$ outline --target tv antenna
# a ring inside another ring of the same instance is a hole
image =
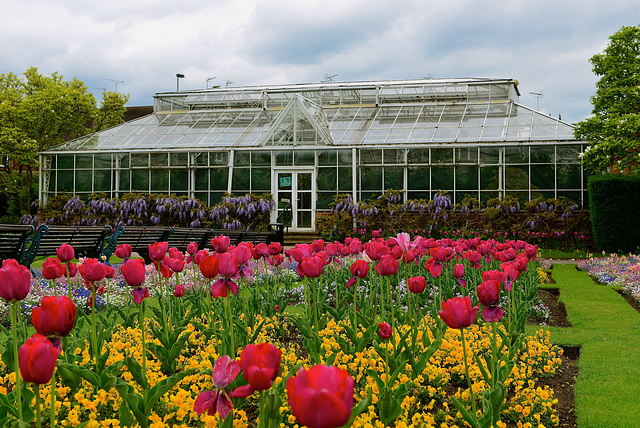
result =
[[[235,82],[228,80],[227,79],[225,86],[227,88],[232,84]]]
[[[206,79],[205,85],[206,89],[209,89],[208,85],[209,81],[213,80],[217,78],[217,76],[213,76],[215,77],[210,77]]]
[[[338,75],[339,74],[329,75],[328,73],[324,75],[324,79],[321,81],[324,83],[333,83]]]
[[[543,93],[541,90],[538,92],[528,92],[531,94],[535,96],[536,96],[537,100],[537,106],[536,110],[539,111],[540,111],[540,99],[543,95]]]
[[[112,79],[105,78],[104,80],[110,81],[115,83],[115,92],[118,92],[118,84],[122,84],[125,83],[124,81]]]

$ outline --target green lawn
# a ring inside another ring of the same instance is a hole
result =
[[[640,369],[640,314],[631,307],[613,288],[597,284],[584,272],[577,271],[574,265],[566,264],[554,264],[552,272],[552,276],[560,290],[559,300],[565,303],[571,328],[548,328],[553,342],[564,345],[580,345],[579,373],[575,387],[576,412],[578,420],[578,426],[582,428],[600,427],[604,428],[621,427],[637,427],[640,415]],[[529,326],[532,333],[534,326]]]

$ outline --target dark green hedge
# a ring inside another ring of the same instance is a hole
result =
[[[588,189],[590,216],[593,228],[594,237],[599,250],[616,253],[636,252],[640,246],[640,177],[611,174],[591,176],[588,181]]]

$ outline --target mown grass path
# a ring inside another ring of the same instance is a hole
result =
[[[640,314],[629,305],[613,288],[597,284],[584,272],[578,271],[573,264],[553,264],[552,277],[560,291],[559,300],[565,304],[571,328],[560,328],[548,327],[553,342],[562,345],[580,345],[579,373],[575,387],[575,401],[578,424],[580,428],[600,427],[605,428],[621,427],[628,428],[640,426]]]

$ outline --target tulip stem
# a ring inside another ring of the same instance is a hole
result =
[[[469,373],[466,350],[466,343],[464,333],[464,328],[460,328],[461,339],[463,351],[463,355],[465,371],[468,385],[470,393],[470,398],[472,406],[472,412],[473,410],[472,416],[475,421],[477,417],[476,414],[476,410],[475,395],[473,389],[472,384]]]
[[[225,297],[225,303],[227,308],[228,324],[229,328],[230,342],[231,347],[230,352],[230,356],[235,359],[235,353],[236,355],[233,325],[232,311],[231,308],[230,296]]]
[[[51,380],[50,393],[50,428],[56,427],[55,426],[55,401],[56,387],[55,389],[56,383],[56,376],[55,367],[54,370]]]
[[[51,282],[54,289],[55,298],[56,297],[58,297],[57,287],[57,283],[56,279],[52,279]]]
[[[67,265],[67,270],[66,268],[67,276],[68,295],[68,296],[70,300],[74,300],[72,298],[72,290],[70,276],[69,266],[70,262]]]
[[[148,387],[147,383],[146,370],[146,340],[144,318],[144,302],[145,302],[144,298],[140,304],[139,323],[141,334],[142,356],[142,366],[143,374],[145,382],[144,387],[144,391],[145,403],[146,401],[147,387]]]
[[[21,381],[19,367],[18,338],[17,340],[17,328],[18,328],[16,319],[17,317],[16,313],[18,309],[19,301],[10,301],[10,312],[12,329],[13,341],[14,363],[15,374],[16,394],[17,404],[19,419],[23,420],[22,408],[21,389]]]
[[[40,389],[40,385],[38,384],[34,384],[35,393],[36,399],[36,426],[37,428],[41,428],[41,402]]]
[[[95,315],[95,301],[96,297],[95,292],[95,284],[91,281],[91,309],[92,309],[91,313],[92,329],[92,347],[94,363],[97,367],[97,337]]]

